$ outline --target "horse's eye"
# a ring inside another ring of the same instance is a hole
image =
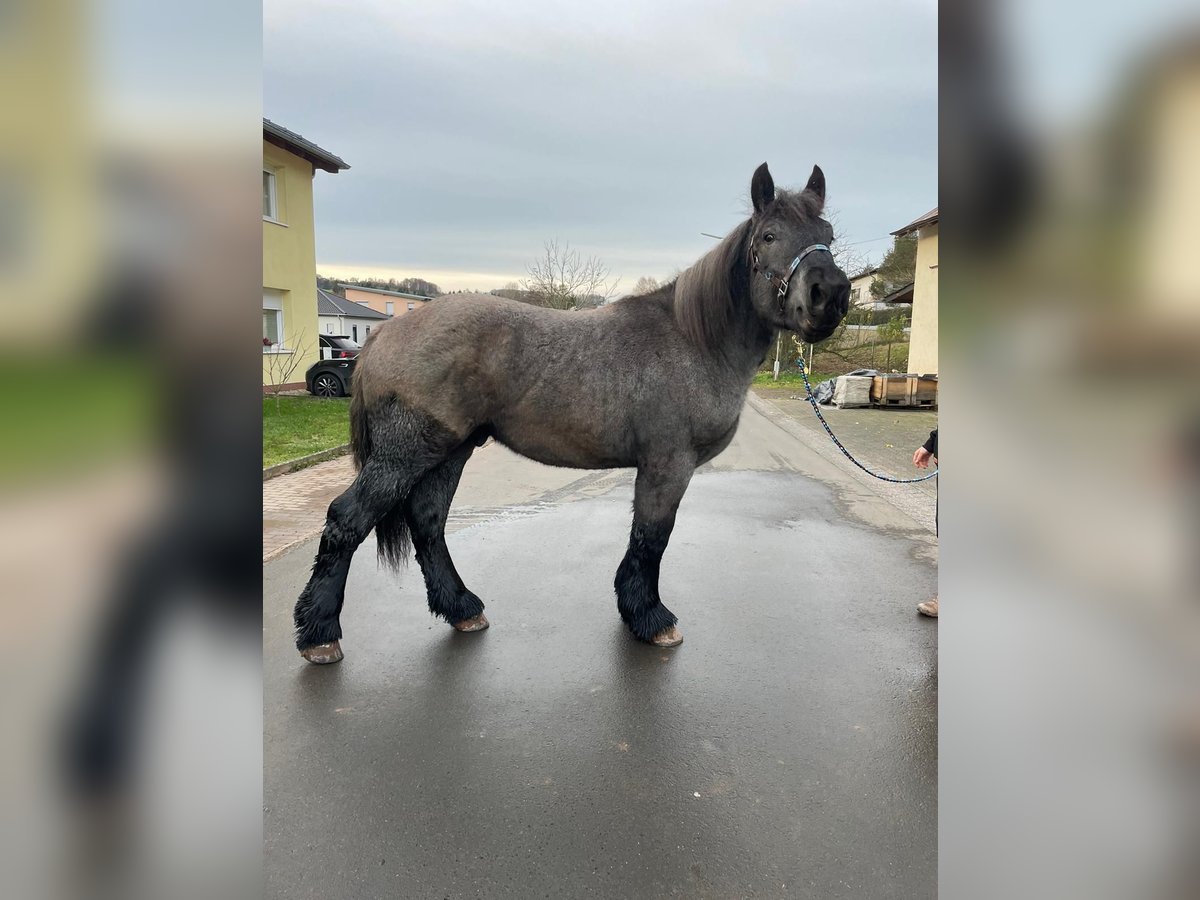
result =
[[[775,234],[768,232],[764,234],[764,241],[769,244],[775,240]]]

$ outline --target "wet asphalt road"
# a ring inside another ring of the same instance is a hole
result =
[[[493,627],[479,634],[461,635],[429,616],[416,564],[398,579],[375,566],[373,538],[354,559],[343,617],[345,661],[337,666],[309,667],[290,645],[290,610],[311,565],[314,540],[264,566],[265,861],[268,897],[705,897],[924,898],[936,895],[936,623],[916,616],[913,604],[937,592],[933,536],[818,455],[767,412],[749,406],[735,445],[693,479],[662,567],[662,596],[679,618],[685,644],[669,651],[633,642],[617,616],[611,581],[626,542],[633,488],[630,473],[552,473],[554,487],[515,506],[472,506],[511,466],[538,468],[489,446],[469,464],[450,547],[465,581],[484,599]]]

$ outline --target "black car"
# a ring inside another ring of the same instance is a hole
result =
[[[345,336],[320,335],[321,359],[310,367],[306,373],[306,385],[309,392],[317,396],[330,397],[340,397],[349,394],[353,372],[360,346]]]
[[[360,346],[348,337],[344,335],[319,335],[319,346],[321,351],[320,355],[322,360],[333,359],[355,358],[361,350]]]

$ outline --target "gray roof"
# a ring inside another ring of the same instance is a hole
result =
[[[899,229],[890,234],[898,236],[906,235],[922,227],[939,222],[939,207],[934,207],[933,209]]]
[[[852,282],[860,279],[864,277],[876,274],[879,270],[878,266],[867,268],[854,275],[849,276],[849,280]]]
[[[269,142],[305,159],[317,168],[332,173],[351,168],[342,159],[306,139],[302,136],[264,118],[263,123],[264,138]]]
[[[434,298],[426,296],[374,288],[353,284],[346,284],[338,283],[339,287],[345,289],[363,291],[389,296],[426,301],[432,300]]]
[[[342,316],[366,319],[376,319],[385,320],[393,317],[386,314],[330,293],[318,288],[317,293],[318,314],[325,316]]]

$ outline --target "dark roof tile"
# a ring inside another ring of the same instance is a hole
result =
[[[318,314],[326,316],[343,316],[367,319],[378,319],[385,320],[393,317],[385,314],[317,288]]]
[[[263,117],[264,137],[267,141],[283,148],[307,160],[317,168],[333,173],[350,168],[341,158],[322,148],[301,136]]]

